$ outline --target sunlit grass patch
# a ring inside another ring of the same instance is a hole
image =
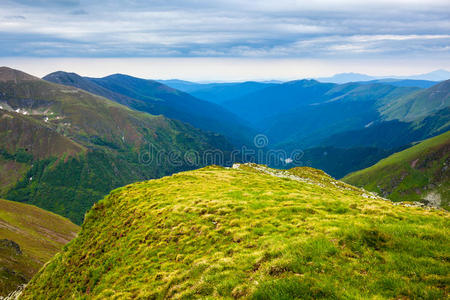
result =
[[[247,168],[237,170],[218,167],[209,167],[198,170],[132,185],[116,190],[93,207],[86,217],[82,233],[34,279],[25,292],[25,299],[45,294],[54,297],[67,296],[95,298],[113,297],[126,298],[253,298],[258,299],[327,298],[372,299],[409,298],[441,298],[448,294],[449,244],[448,234],[449,220],[447,212],[395,206],[383,200],[362,197],[363,191],[339,183],[317,170],[296,168],[294,174],[312,181],[306,182],[272,176]]]

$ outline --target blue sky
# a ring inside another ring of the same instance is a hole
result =
[[[86,75],[98,75],[103,66],[116,67],[132,73],[165,78],[175,76],[177,63],[187,67],[198,66],[196,71],[178,70],[186,78],[207,78],[216,67],[218,79],[255,77],[259,74],[270,77],[270,67],[273,71],[273,78],[304,76],[325,76],[335,72],[345,72],[352,71],[382,75],[387,74],[417,73],[450,67],[450,1],[434,0],[420,1],[408,0],[370,0],[314,1],[277,0],[245,1],[152,0],[98,1],[68,0],[3,0],[0,4],[0,63],[31,67],[35,73],[44,73],[52,68],[77,66],[82,67]],[[146,73],[141,70],[143,62],[147,62],[147,67],[160,70]],[[42,58],[46,58],[48,66],[42,66]],[[297,71],[285,66],[294,66],[302,71]],[[277,60],[286,72],[276,65]],[[123,66],[128,61],[128,68]],[[92,67],[93,61],[97,70]]]

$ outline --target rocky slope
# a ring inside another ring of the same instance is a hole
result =
[[[64,218],[54,214],[33,206],[0,199],[0,296],[5,296],[9,293],[14,290],[21,284],[25,283],[57,252],[68,242],[75,237],[80,228]]]

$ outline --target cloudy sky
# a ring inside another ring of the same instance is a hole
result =
[[[450,69],[450,0],[344,0],[340,1],[328,0],[266,0],[254,1],[232,0],[101,0],[97,1],[73,0],[1,0],[0,5],[0,64],[18,67],[40,76],[48,72],[63,69],[93,76],[119,72],[155,78],[179,78],[200,80],[217,79],[283,79],[299,77],[327,76],[339,72],[360,72],[375,75],[408,74],[426,72],[442,68]]]

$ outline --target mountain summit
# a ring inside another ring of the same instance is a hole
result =
[[[196,298],[309,299],[332,299],[355,298],[363,299],[422,298],[445,298],[448,264],[443,258],[450,242],[447,230],[449,223],[447,213],[393,205],[388,201],[331,178],[321,171],[309,168],[297,168],[283,171],[252,164],[246,164],[225,168],[214,166],[123,187],[114,191],[90,210],[79,236],[36,275],[25,289],[21,299],[57,298],[132,299]]]
[[[22,81],[36,81],[41,80],[38,78],[18,70],[3,66],[4,67],[0,67],[0,82],[9,82],[11,81],[16,83]]]

